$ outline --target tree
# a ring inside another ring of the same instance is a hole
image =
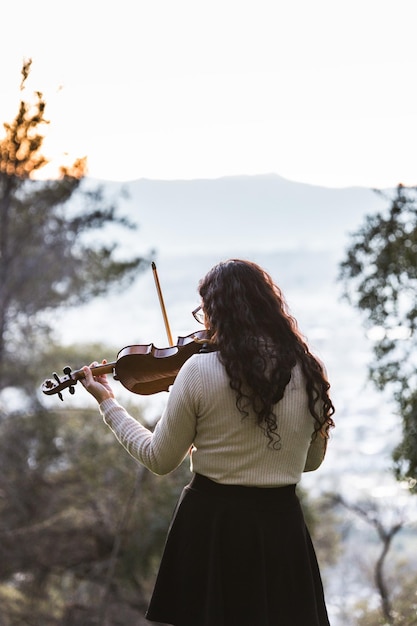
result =
[[[393,450],[394,470],[398,480],[408,480],[412,492],[417,493],[417,338],[417,188],[399,184],[393,197],[388,197],[390,204],[387,212],[367,216],[363,225],[351,238],[352,242],[340,267],[340,277],[344,284],[344,294],[348,301],[364,314],[366,326],[373,341],[373,351],[374,359],[369,368],[370,377],[379,390],[391,390],[394,403],[402,421],[402,440]]]
[[[414,571],[410,571],[401,577],[401,586],[395,585],[396,588],[393,594],[393,608],[394,622],[395,626],[417,626],[417,577]],[[361,614],[356,621],[357,626],[386,626],[387,622],[382,618],[380,610],[368,607],[370,603],[365,600],[358,604],[357,607]],[[395,580],[398,581],[399,575],[395,572]]]
[[[358,516],[375,530],[381,543],[381,550],[375,561],[374,572],[374,581],[380,600],[380,610],[384,620],[384,624],[392,626],[396,623],[392,597],[391,588],[387,581],[385,570],[385,562],[395,536],[406,526],[406,519],[403,513],[398,513],[395,511],[388,511],[393,513],[394,517],[394,521],[386,522],[383,519],[383,512],[378,509],[374,502],[370,501],[362,503],[349,503],[341,495],[336,495],[331,498],[335,505],[341,505]],[[384,512],[387,513],[387,507],[385,506]]]
[[[61,167],[57,180],[38,181],[34,175],[48,162],[41,152],[45,119],[45,102],[41,93],[36,91],[32,105],[22,98],[17,116],[11,124],[4,124],[5,135],[0,141],[0,392],[11,386],[20,388],[24,393],[23,401],[14,410],[0,401],[0,626],[26,624],[50,626],[136,623],[143,609],[147,581],[163,541],[163,531],[168,525],[167,502],[172,503],[178,493],[176,482],[169,478],[158,492],[161,500],[144,512],[141,508],[155,490],[152,475],[143,480],[132,468],[136,465],[104,429],[97,428],[97,413],[81,409],[56,412],[41,405],[37,394],[39,370],[37,363],[43,361],[44,371],[50,371],[48,363],[61,360],[60,348],[45,340],[51,335],[47,314],[59,308],[85,302],[115,287],[124,287],[148,261],[144,258],[121,259],[117,245],[112,240],[117,228],[134,228],[133,224],[117,214],[116,207],[105,199],[102,188],[90,189],[85,180],[86,159],[79,159],[70,167]],[[23,64],[21,90],[25,87],[31,64],[29,60]],[[74,347],[70,350],[82,363],[87,362],[81,348]],[[141,498],[134,508],[131,502],[141,482]]]
[[[42,131],[47,122],[45,115],[46,104],[41,92],[36,92],[32,103],[22,99],[16,116],[12,123],[4,123],[5,135],[0,142],[0,390],[14,384],[30,353],[36,353],[36,341],[43,341],[50,329],[44,314],[54,309],[86,302],[92,298],[106,293],[111,287],[124,288],[148,262],[145,258],[138,257],[124,260],[117,256],[119,246],[108,238],[117,228],[135,228],[134,224],[117,214],[115,205],[104,198],[103,187],[91,188],[84,182],[87,168],[86,158],[76,160],[71,167],[60,167],[58,179],[43,181],[35,180],[34,175],[48,162],[41,152],[44,137]],[[31,60],[23,62],[21,90],[25,88],[31,65]],[[26,376],[27,388],[34,382]]]

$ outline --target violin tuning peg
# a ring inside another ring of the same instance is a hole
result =
[[[61,401],[63,401],[63,396],[61,392],[58,392],[58,396]]]
[[[72,386],[70,386],[69,389],[69,393],[72,395],[74,395],[75,392],[75,388]]]
[[[63,372],[64,374],[69,376],[71,373],[71,368],[68,366],[67,366],[63,368]]]

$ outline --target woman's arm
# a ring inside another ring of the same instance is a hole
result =
[[[196,426],[195,396],[193,380],[197,374],[196,367],[187,362],[183,367],[171,389],[166,407],[161,418],[153,431],[147,428],[130,415],[116,400],[105,375],[94,377],[89,367],[84,367],[85,377],[82,382],[87,391],[99,402],[99,408],[105,422],[113,432],[116,438],[131,455],[151,471],[157,474],[166,474],[175,469],[185,458],[193,442]]]
[[[307,454],[305,465],[303,472],[315,471],[322,463],[324,459],[326,453],[327,447],[327,439],[322,436],[320,432],[318,432],[316,438],[311,441]]]

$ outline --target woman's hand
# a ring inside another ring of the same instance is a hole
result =
[[[114,398],[114,394],[108,382],[107,377],[105,374],[94,376],[90,368],[93,367],[98,366],[98,362],[94,361],[90,366],[86,366],[82,367],[85,377],[79,380],[87,391],[96,399],[99,404],[109,398]],[[101,364],[106,364],[107,360],[103,360]]]

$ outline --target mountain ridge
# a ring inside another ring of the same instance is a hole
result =
[[[236,174],[211,177],[181,178],[174,179],[160,178],[141,177],[130,179],[123,181],[117,181],[110,179],[104,179],[87,176],[88,179],[98,184],[130,185],[143,182],[166,183],[180,183],[203,182],[213,182],[227,180],[233,180],[238,181],[248,179],[270,179],[296,185],[308,187],[318,187],[323,189],[338,190],[342,191],[351,189],[389,191],[393,189],[389,187],[383,188],[378,188],[361,185],[353,185],[335,186],[294,180],[273,172],[266,172],[259,174]]]
[[[347,244],[348,235],[359,228],[365,215],[380,211],[388,201],[371,189],[359,187],[333,188],[294,182],[275,174],[248,176],[230,176],[212,179],[174,180],[157,180],[141,178],[127,183],[119,183],[89,179],[90,183],[100,184],[109,194],[126,192],[118,203],[120,210],[140,226],[134,237],[125,236],[124,245],[158,250],[172,254],[195,254],[205,250],[230,255],[247,254],[254,250],[276,251],[292,249],[339,249]]]

